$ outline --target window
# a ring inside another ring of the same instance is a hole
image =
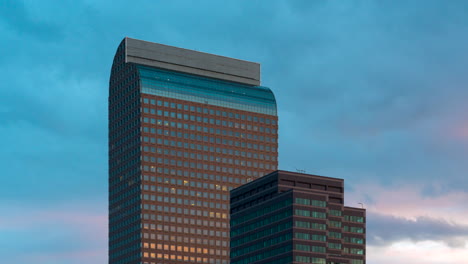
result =
[[[310,251],[310,245],[296,244],[296,250],[305,251]]]
[[[332,249],[341,249],[341,244],[337,243],[328,243],[328,247]]]
[[[329,210],[329,214],[332,216],[342,216],[342,212],[338,210]]]
[[[344,217],[346,222],[347,221],[352,222],[363,223],[364,221],[364,217],[358,216],[350,216],[346,215]]]

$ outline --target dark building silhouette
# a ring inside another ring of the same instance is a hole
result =
[[[366,213],[365,209],[344,206],[344,180],[340,179],[285,171],[277,171],[246,184],[231,191],[231,264],[276,264],[299,263],[334,264],[365,264],[365,241]]]
[[[277,169],[277,113],[274,95],[268,88],[260,86],[260,64],[133,39],[125,38],[118,47],[112,66],[109,88],[109,263],[118,264],[229,263],[229,191],[234,188]]]

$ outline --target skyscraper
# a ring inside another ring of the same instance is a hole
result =
[[[229,263],[229,190],[277,169],[277,117],[275,97],[268,88],[260,86],[260,64],[133,39],[125,38],[118,47],[112,66],[109,88],[109,263],[115,264],[198,263]]]
[[[273,264],[304,263],[327,264],[365,264],[365,241],[366,213],[365,209],[344,206],[344,183],[343,179],[325,177],[300,173],[281,171],[275,171],[270,174],[231,191],[231,264]]]

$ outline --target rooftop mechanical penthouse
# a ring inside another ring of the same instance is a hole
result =
[[[278,123],[275,98],[270,89],[260,86],[260,65],[255,63],[133,39],[125,38],[117,48],[112,67],[109,88],[109,264],[122,264],[229,263],[229,191],[232,189],[277,169]]]
[[[306,174],[283,171],[275,171],[270,174],[231,191],[231,264],[281,264],[298,263],[335,264],[365,264],[365,226],[366,214],[365,209],[344,206],[344,183],[343,179],[332,178]]]

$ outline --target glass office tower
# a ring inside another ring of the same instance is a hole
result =
[[[128,38],[125,38],[118,47],[112,66],[109,89],[109,263],[115,264],[132,263],[138,264],[175,263],[229,263],[229,191],[234,188],[277,169],[277,121],[276,102],[273,94],[268,88],[260,86],[260,64]]]

